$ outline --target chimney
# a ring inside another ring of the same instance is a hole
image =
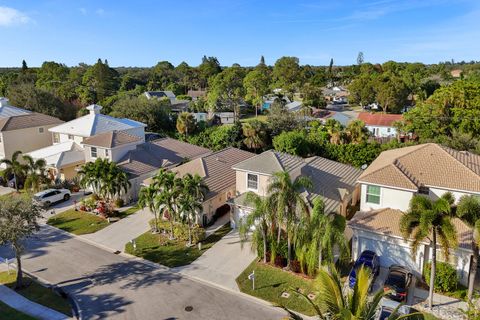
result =
[[[90,114],[96,114],[94,115],[100,114],[100,112],[102,108],[102,106],[94,104],[93,104],[87,107],[87,111],[88,109]]]
[[[0,97],[0,107],[10,106],[9,105],[9,99],[8,99],[4,97]]]

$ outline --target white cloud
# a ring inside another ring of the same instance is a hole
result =
[[[9,26],[25,24],[31,22],[31,19],[25,14],[13,8],[8,7],[0,6],[0,27],[2,26],[7,27]]]

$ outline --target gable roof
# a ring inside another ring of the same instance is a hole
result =
[[[211,151],[207,149],[171,138],[164,138],[137,145],[135,150],[129,151],[118,163],[120,167],[132,177],[137,177],[151,172],[163,167],[172,167],[184,162],[198,157],[210,153]]]
[[[111,132],[106,132],[98,134],[88,138],[84,139],[83,144],[86,145],[101,147],[106,148],[114,148],[123,145],[136,142],[142,141],[141,137],[131,135],[121,131],[109,131]]]
[[[83,148],[76,143],[72,140],[70,140],[65,142],[53,145],[40,149],[27,153],[29,155],[34,159],[44,159],[49,167],[61,168],[65,166],[85,162],[85,157]]]
[[[266,175],[272,175],[277,172],[282,171],[287,171],[289,172],[293,170],[301,167],[305,165],[304,159],[300,157],[272,150],[269,150],[246,160],[238,163],[233,166],[233,169],[237,170],[254,172]]]
[[[171,99],[175,99],[175,94],[171,91],[148,91],[144,94],[149,98],[153,97],[158,98],[167,97]]]
[[[400,210],[388,208],[369,211],[363,211],[357,212],[354,216],[348,223],[349,227],[359,229],[378,234],[403,238],[403,236],[400,230],[400,222],[401,218],[405,213]],[[453,223],[457,231],[457,236],[459,247],[466,249],[471,249],[471,245],[473,238],[473,233],[472,229],[458,218],[454,218]]]
[[[209,192],[207,195],[206,199],[209,199],[228,188],[236,183],[236,172],[232,168],[232,166],[239,162],[255,156],[253,153],[235,148],[230,147],[193,160],[172,169],[181,176],[189,173],[193,175],[197,174],[203,178],[203,182],[209,187]]]
[[[400,114],[392,114],[378,113],[360,112],[358,115],[358,119],[362,121],[368,126],[377,126],[392,127],[394,122],[399,121],[403,119],[403,116]]]
[[[91,111],[89,114],[49,129],[50,132],[61,133],[84,137],[90,137],[100,133],[111,131],[121,131],[136,128],[145,127],[147,126],[143,123],[129,119],[123,118],[122,119],[113,117],[99,113],[100,106],[93,105],[86,108]]]
[[[480,192],[480,156],[464,151],[458,151],[432,143],[418,145],[390,150],[382,152],[362,174],[358,179],[359,182],[369,183],[406,189],[416,191],[420,186],[435,187],[450,190],[455,190],[475,192]]]
[[[12,106],[9,104],[9,100],[7,98],[1,97],[0,98],[0,118],[12,117],[13,116],[23,115],[31,113],[31,111],[30,111]]]
[[[17,115],[8,117],[0,118],[0,131],[10,131],[43,126],[59,124],[63,123],[63,121],[57,118],[49,116],[44,114],[36,113],[24,113],[26,114]]]

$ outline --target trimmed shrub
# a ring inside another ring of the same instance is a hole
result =
[[[115,199],[115,206],[118,208],[120,208],[124,206],[124,200],[122,198],[119,198]]]
[[[454,267],[447,263],[443,262],[437,262],[436,267],[436,273],[434,283],[434,287],[441,292],[451,292],[456,290],[458,285],[458,276],[456,271]],[[431,263],[427,263],[423,271],[425,279],[428,285],[430,283],[430,279]]]

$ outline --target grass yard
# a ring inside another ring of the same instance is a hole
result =
[[[283,305],[291,310],[311,316],[315,314],[313,309],[307,300],[290,289],[294,288],[297,290],[301,289],[305,294],[316,293],[314,289],[314,281],[294,274],[269,265],[266,265],[261,262],[254,261],[249,267],[242,272],[236,280],[240,290],[243,292],[270,302],[276,305]],[[255,270],[255,290],[252,290],[252,281],[247,278]],[[289,298],[284,298],[281,296],[284,291],[290,294]]]
[[[109,225],[108,221],[104,219],[89,213],[81,211],[76,211],[73,209],[71,209],[56,215],[48,219],[47,224],[77,235],[93,233],[102,229]]]
[[[246,115],[243,117],[242,117],[240,121],[243,122],[249,122],[254,120],[258,120],[262,122],[267,122],[267,117],[268,116],[259,114],[257,117],[253,114],[254,115]]]
[[[0,302],[0,320],[34,320],[36,319],[32,317],[16,310],[7,305],[2,302]]]
[[[210,248],[231,230],[229,222],[202,241],[202,250],[198,250],[198,246],[187,247],[185,241],[177,240],[169,240],[168,235],[158,234],[153,234],[149,231],[136,238],[136,250],[133,250],[133,247],[131,243],[127,243],[125,247],[125,252],[169,267],[175,267],[187,265],[194,261]]]
[[[123,219],[124,218],[137,212],[143,208],[141,208],[137,206],[135,205],[129,208],[130,209],[124,210],[119,212],[118,217]]]
[[[28,299],[37,303],[58,311],[69,316],[72,316],[72,309],[68,301],[59,296],[52,290],[43,286],[25,275],[24,277],[24,283],[28,285],[24,288],[16,292]],[[13,289],[15,285],[16,277],[16,272],[11,272],[10,275],[6,272],[0,272],[0,283],[5,285]],[[27,315],[25,318],[20,317],[17,319],[33,319]],[[0,319],[4,319],[2,317],[3,313],[0,313]],[[24,316],[21,312],[19,316]],[[4,318],[9,319],[11,318]]]

